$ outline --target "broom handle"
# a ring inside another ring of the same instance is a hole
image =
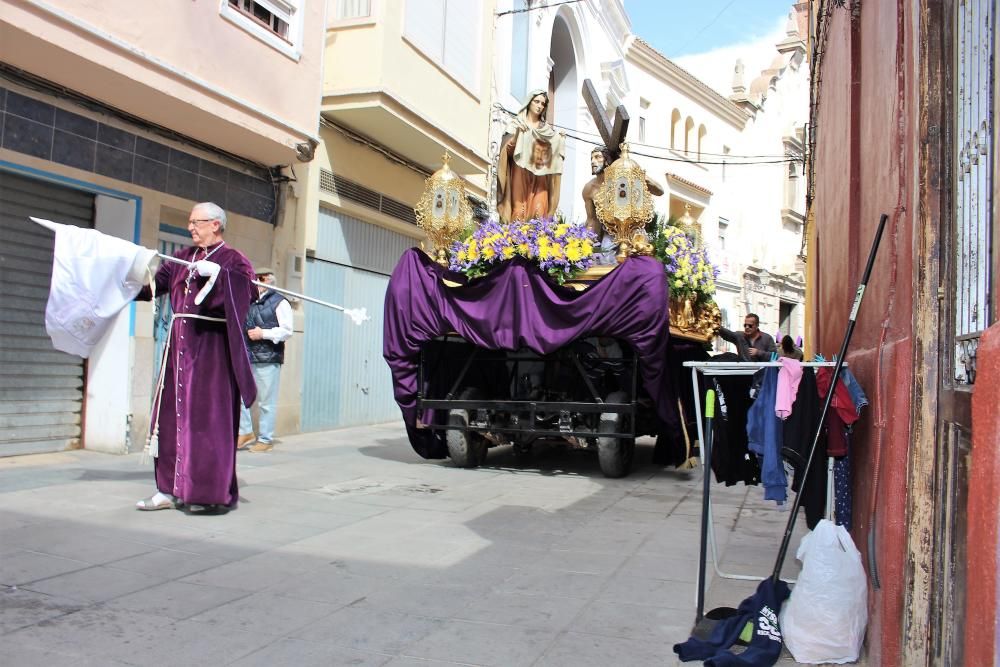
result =
[[[856,293],[847,328],[833,372],[833,376],[820,414],[815,433],[804,468],[802,482],[795,496],[771,578],[776,584],[780,578],[780,574],[786,555],[802,498],[802,493],[808,480],[811,465],[828,411],[830,407],[840,373],[845,360],[847,350],[853,333],[858,313],[871,273],[883,232],[888,218],[887,214],[882,213],[861,282]]]

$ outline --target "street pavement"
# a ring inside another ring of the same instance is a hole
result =
[[[117,456],[81,451],[0,459],[0,663],[7,665],[240,665],[380,665],[402,667],[473,665],[570,667],[675,665],[673,644],[687,639],[694,622],[701,505],[701,470],[669,470],[651,463],[652,441],[639,441],[635,472],[621,480],[603,478],[594,453],[544,446],[521,461],[507,448],[493,449],[482,469],[457,469],[448,461],[424,461],[411,451],[400,423],[283,437],[271,454],[239,453],[240,506],[225,516],[195,516],[178,511],[138,512],[133,503],[154,491],[150,464],[143,465],[140,455]],[[769,575],[788,514],[761,500],[761,488],[712,486],[716,533],[724,571]],[[710,577],[706,608],[736,605],[755,590],[756,582]],[[805,522],[802,518],[783,575],[796,577],[795,550]]]

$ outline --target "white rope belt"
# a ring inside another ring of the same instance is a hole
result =
[[[224,318],[211,317],[190,313],[176,313],[172,315],[160,360],[156,391],[154,400],[151,409],[150,419],[152,426],[144,451],[144,458],[150,456],[154,458],[158,457],[158,441],[159,419],[162,395],[164,384],[167,361],[171,345],[174,322],[179,319],[195,319],[207,321],[226,323]]]

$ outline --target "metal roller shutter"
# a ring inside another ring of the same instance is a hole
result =
[[[303,339],[302,431],[313,431],[355,425],[376,423],[399,419],[399,410],[394,400],[391,376],[382,357],[382,337],[384,298],[390,274],[404,251],[418,243],[414,238],[368,223],[341,213],[320,209],[315,257],[307,259],[306,275],[307,291],[311,296],[353,308],[366,307],[371,320],[360,327],[354,325],[340,313],[306,302],[306,332]]]
[[[51,277],[53,254],[53,233],[27,220],[29,215],[83,227],[93,227],[94,199],[92,194],[0,171],[0,313],[0,456],[62,450],[80,439],[84,376],[83,359],[55,350],[45,330],[44,315]]]

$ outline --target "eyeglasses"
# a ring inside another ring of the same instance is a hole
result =
[[[752,329],[756,327],[756,325],[752,324],[744,324],[743,327],[745,329]]]
[[[214,222],[216,219],[190,219],[188,225],[189,226],[194,225],[198,225],[203,223],[207,223]]]

